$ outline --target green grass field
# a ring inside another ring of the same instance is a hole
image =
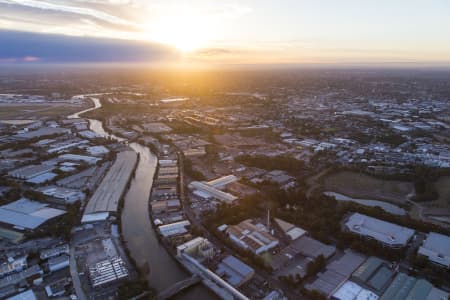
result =
[[[86,107],[77,105],[65,104],[61,103],[59,104],[51,104],[29,105],[0,105],[0,119],[37,119],[41,117],[56,117],[65,116],[84,109]]]

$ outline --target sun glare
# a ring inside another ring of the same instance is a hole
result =
[[[192,17],[182,15],[180,16],[174,16],[162,18],[158,23],[153,25],[150,35],[153,40],[172,46],[183,52],[191,52],[207,46],[211,32],[209,32],[208,26],[205,21],[200,18]]]

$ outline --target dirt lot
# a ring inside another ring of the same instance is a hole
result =
[[[436,189],[439,194],[439,198],[434,202],[436,202],[440,205],[447,207],[450,205],[450,176],[445,176],[443,177],[442,177],[437,181],[434,183]]]
[[[398,203],[404,203],[407,199],[407,195],[413,191],[413,184],[410,182],[387,180],[378,179],[365,174],[347,171],[341,171],[324,176],[320,181],[322,190],[327,191],[331,191],[343,194],[355,198],[359,198],[377,200],[381,200]]]

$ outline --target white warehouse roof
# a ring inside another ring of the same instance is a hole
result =
[[[202,192],[202,193],[210,195],[212,197],[224,202],[231,203],[239,198],[233,195],[219,190],[203,182],[194,181],[189,184],[189,188],[194,189],[195,189]]]
[[[226,185],[234,182],[238,180],[238,178],[234,175],[227,175],[205,183],[215,188],[220,188]]]
[[[431,232],[424,241],[422,246],[418,249],[418,254],[428,257],[429,260],[433,262],[444,266],[450,269],[450,237],[445,235],[440,234]]]
[[[28,229],[34,229],[38,227],[47,221],[51,219],[59,216],[66,213],[66,211],[47,207],[49,205],[42,203],[38,202],[29,200],[25,198],[16,201],[0,207],[0,222],[11,225],[16,227]]]
[[[405,246],[414,234],[414,230],[406,227],[401,226],[361,214],[357,213],[353,213],[349,218],[345,224],[348,230],[354,233],[370,237],[378,241],[383,243],[394,247],[399,246]]]

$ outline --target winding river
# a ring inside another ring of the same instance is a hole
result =
[[[130,147],[140,155],[139,163],[129,189],[126,195],[121,217],[122,225],[122,233],[126,244],[131,254],[139,267],[148,266],[149,270],[147,277],[150,285],[160,291],[189,276],[187,272],[179,266],[176,262],[159,242],[149,217],[148,206],[149,197],[157,164],[157,158],[148,148],[136,143],[130,143]],[[186,300],[209,299],[218,299],[215,295],[202,285],[197,285],[178,295],[174,299]],[[90,129],[103,137],[108,137],[120,141],[126,141],[126,140],[106,132],[101,121],[94,119],[88,119],[90,124]],[[69,118],[79,118],[81,114],[101,107],[101,103],[96,94],[85,95],[89,96],[94,103],[94,107],[82,111],[69,116]]]

